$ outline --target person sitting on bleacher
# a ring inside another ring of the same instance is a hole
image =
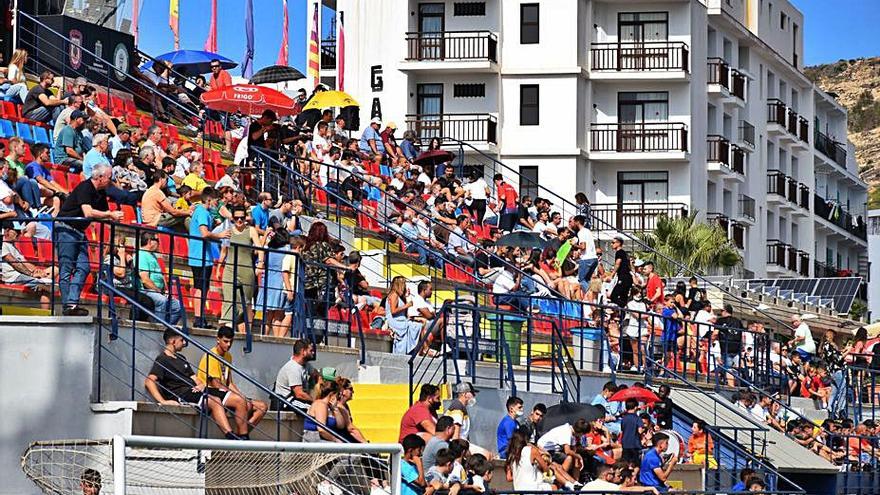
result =
[[[195,192],[197,197],[201,194],[201,193],[209,184],[204,179],[204,165],[200,160],[196,160],[191,164],[189,173],[183,180],[182,184],[191,188]]]
[[[63,128],[70,124],[72,113],[77,110],[82,110],[83,107],[82,102],[82,98],[80,95],[77,95],[69,97],[67,105],[63,108],[55,119],[52,132],[53,140],[57,140]]]
[[[28,178],[25,173],[25,166],[20,160],[24,157],[26,150],[26,145],[22,139],[18,137],[14,137],[9,140],[9,152],[6,157],[10,172],[15,172],[16,177],[12,185],[19,196],[29,204],[32,214],[35,214],[41,203],[39,186],[36,181]]]
[[[41,73],[39,83],[29,90],[22,109],[22,116],[27,119],[39,122],[49,123],[53,116],[53,112],[55,108],[67,104],[69,100],[58,98],[48,90],[53,85],[55,76],[51,71],[45,71]]]
[[[192,144],[187,143],[179,148],[179,153],[175,160],[175,165],[174,176],[182,183],[183,179],[189,174],[192,161],[197,160],[199,156]]]
[[[157,166],[161,166],[161,160],[167,155],[160,145],[163,135],[162,128],[155,124],[152,124],[147,131],[147,138],[142,147],[154,147],[154,162],[150,165]]]
[[[168,183],[166,172],[160,170],[154,173],[152,185],[147,189],[142,198],[141,203],[142,219],[144,224],[154,227],[160,226],[170,228],[180,232],[185,232],[185,219],[191,215],[191,209],[178,209],[172,205],[166,194]]]
[[[60,200],[68,194],[67,189],[63,187],[55,181],[47,165],[51,165],[49,147],[44,144],[39,143],[32,146],[31,149],[34,160],[25,167],[25,175],[30,179],[35,180],[40,189],[41,196],[45,197],[49,196],[53,196],[53,209],[56,214],[60,204]]]
[[[468,240],[467,233],[471,225],[471,220],[469,216],[465,215],[459,215],[456,220],[456,225],[453,231],[449,235],[446,252],[459,263],[472,268],[475,266],[475,261],[474,254],[476,250],[474,245]]]
[[[226,169],[224,175],[215,183],[215,188],[220,189],[224,187],[229,187],[236,192],[241,191],[240,178],[241,173],[239,167],[233,165]]]
[[[160,317],[165,318],[173,325],[177,325],[184,316],[184,312],[180,302],[177,298],[166,295],[166,284],[163,272],[155,253],[158,249],[158,235],[153,232],[142,232],[141,237],[140,249],[138,253],[138,277],[143,294],[151,300],[153,304],[152,310]]]
[[[93,86],[89,86],[82,92],[83,104],[83,111],[87,113],[91,121],[99,124],[113,135],[117,134],[117,128],[113,120],[98,104],[95,100],[96,96],[98,90]]]
[[[15,102],[20,103],[24,102],[28,94],[27,81],[24,72],[24,67],[27,61],[28,53],[25,49],[19,48],[14,51],[5,75],[9,84],[5,91],[5,96]]]
[[[77,173],[83,171],[84,161],[84,156],[83,137],[81,131],[85,124],[86,116],[81,110],[74,110],[70,116],[70,122],[62,128],[55,141],[55,146],[53,156],[53,163],[68,167],[72,172]],[[90,173],[85,175],[90,178]]]
[[[121,124],[117,129],[117,134],[110,139],[110,153],[111,157],[115,158],[118,152],[122,149],[126,149],[131,150],[132,145],[131,141],[132,135],[132,128],[127,124]]]
[[[210,388],[198,378],[197,374],[184,356],[180,352],[187,343],[176,330],[168,328],[164,331],[163,338],[165,346],[162,352],[156,359],[144,383],[145,388],[151,397],[161,405],[193,404],[209,413],[227,439],[235,440],[239,438],[232,431],[222,400],[226,393],[218,389]]]
[[[3,236],[2,251],[0,251],[0,273],[3,283],[19,285],[23,285],[29,290],[39,295],[42,308],[47,310],[51,308],[49,296],[52,283],[52,268],[41,268],[27,261],[16,245],[21,227],[10,224],[4,229]]]
[[[114,159],[113,166],[113,178],[114,184],[124,190],[133,192],[146,190],[147,186],[144,173],[134,165],[134,161],[129,150],[121,150]]]
[[[94,167],[91,179],[82,182],[71,192],[62,204],[58,214],[58,218],[71,218],[86,217],[84,221],[56,221],[53,232],[53,243],[58,253],[57,257],[59,269],[59,285],[64,316],[87,316],[89,311],[78,306],[83,285],[90,270],[87,241],[85,231],[91,223],[91,219],[119,221],[123,219],[123,211],[109,211],[105,189],[111,184],[111,170],[108,164],[100,164]]]

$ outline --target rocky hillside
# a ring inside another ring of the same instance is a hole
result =
[[[833,63],[806,68],[805,72],[808,77],[826,91],[836,93],[840,102],[849,110],[849,137],[856,146],[856,157],[861,168],[861,177],[872,185],[871,208],[880,208],[880,57],[844,60]]]

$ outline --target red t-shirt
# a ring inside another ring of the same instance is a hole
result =
[[[408,435],[423,432],[425,431],[420,423],[426,420],[430,420],[436,423],[436,419],[428,408],[426,403],[418,402],[405,412],[401,420],[400,428],[399,443]]]
[[[498,189],[498,196],[499,200],[503,200],[504,208],[508,210],[516,209],[518,205],[518,194],[514,188],[510,184],[503,182]]]
[[[232,82],[230,74],[225,70],[221,69],[216,77],[212,74],[209,80],[209,87],[212,91],[223,87],[232,86]]]
[[[647,279],[646,290],[646,295],[651,303],[655,305],[663,300],[663,284],[661,279],[657,274],[653,274]],[[656,294],[659,288],[659,295],[655,296],[655,292]]]

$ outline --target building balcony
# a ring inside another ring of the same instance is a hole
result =
[[[797,249],[789,244],[773,239],[767,240],[767,259],[768,271],[773,271],[777,272],[784,271],[799,273],[799,262],[803,259],[802,255],[806,255],[807,263],[806,271],[809,271],[809,255],[806,253]]]
[[[846,277],[861,276],[860,274],[856,273],[851,270],[838,267],[832,264],[828,264],[815,260],[813,264],[814,266],[814,277],[819,278],[831,278]]]
[[[781,208],[793,210],[802,205],[800,197],[801,195],[801,186],[806,187],[805,185],[797,182],[794,178],[790,177],[778,170],[770,169],[767,174],[767,200],[768,204],[778,204]]]
[[[597,217],[600,228],[606,228],[610,225],[613,230],[632,232],[640,232],[653,231],[656,226],[657,219],[662,215],[675,219],[684,217],[688,214],[687,205],[680,203],[623,203],[621,204],[593,204],[591,211]]]
[[[321,70],[336,70],[336,60],[337,44],[335,38],[330,38],[328,39],[322,39],[320,45],[320,66]]]
[[[745,234],[747,226],[743,224],[736,221],[731,221],[730,236],[729,238],[738,249],[743,250],[745,249]]]
[[[824,226],[829,233],[835,234],[846,238],[845,232],[849,236],[853,236],[862,241],[867,241],[867,230],[866,225],[863,220],[861,222],[840,205],[833,201],[827,200],[817,193],[813,195],[814,210],[815,216],[820,219],[816,226]]]
[[[755,145],[756,133],[754,125],[745,120],[741,120],[738,130],[738,143],[741,149],[751,152],[755,150]]]
[[[639,42],[593,43],[591,47],[591,79],[684,80],[689,78],[689,46],[682,42],[656,41],[658,42]]]
[[[493,72],[498,70],[498,40],[496,34],[488,31],[446,31],[442,32],[406,32],[407,52],[406,60],[400,65],[401,70],[427,70],[445,72],[467,71],[472,72]]]
[[[477,144],[497,145],[497,119],[493,114],[410,114],[406,116],[407,129],[414,131],[422,141],[436,137],[441,138],[452,138]]]
[[[668,160],[682,160],[687,158],[688,144],[688,130],[686,124],[670,122],[635,122],[631,123],[591,123],[591,135],[590,152],[591,158],[600,159],[626,160],[630,159],[637,160],[651,159]]]
[[[709,58],[707,62],[708,74],[708,89],[710,94],[721,98],[725,104],[732,104],[744,107],[745,101],[746,76],[740,72],[730,67],[728,63],[722,59],[717,58]]]
[[[744,180],[745,165],[744,164],[744,154],[741,148],[731,143],[727,139],[722,136],[716,135],[709,135],[707,138],[707,168],[710,174],[717,174],[723,179]]]
[[[817,130],[814,131],[814,148],[830,160],[835,163],[846,171],[847,159],[847,150],[843,143],[838,142]]]
[[[777,134],[781,141],[789,141],[793,146],[804,147],[808,146],[809,122],[803,117],[798,115],[796,111],[789,107],[779,99],[772,98],[767,101],[768,112],[767,123],[767,130],[768,134]]]
[[[754,224],[756,220],[756,203],[754,199],[744,194],[741,193],[738,201],[737,218],[740,222],[744,222],[750,224]]]

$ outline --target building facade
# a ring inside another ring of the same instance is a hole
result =
[[[865,216],[866,184],[858,178],[852,147],[846,141],[846,110],[803,75],[803,15],[786,1],[750,0],[505,0],[467,1],[445,0],[337,0],[335,7],[345,14],[345,90],[360,100],[362,125],[375,115],[417,132],[422,139],[443,136],[447,146],[457,147],[456,138],[473,146],[460,148],[465,164],[482,165],[496,158],[518,174],[571,201],[579,190],[588,195],[603,231],[650,229],[661,212],[674,217],[696,211],[700,219],[720,223],[743,253],[745,277],[836,276],[846,273],[867,273],[867,248]],[[527,180],[521,181],[522,192],[531,193]]]

